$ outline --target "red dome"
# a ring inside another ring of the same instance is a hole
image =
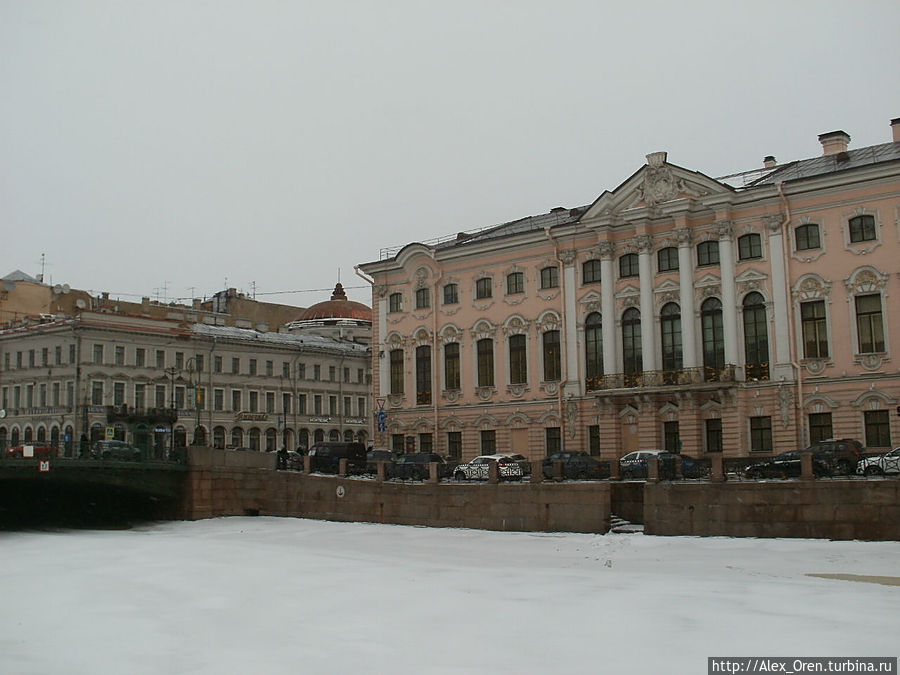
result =
[[[304,321],[310,320],[339,319],[343,318],[368,321],[372,322],[372,311],[370,307],[361,303],[348,300],[341,283],[337,283],[330,300],[317,303],[309,307],[300,315],[299,320]]]

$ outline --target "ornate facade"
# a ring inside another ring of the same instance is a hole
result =
[[[716,179],[669,163],[665,152],[651,153],[641,170],[585,207],[553,211],[427,244],[415,243],[359,267],[373,279],[374,398],[385,414],[377,444],[424,448],[465,458],[492,451],[514,451],[535,458],[561,448],[586,451],[612,459],[637,448],[665,448],[697,455],[715,451],[735,455],[793,449],[827,437],[854,437],[876,450],[900,443],[900,365],[900,317],[895,309],[900,281],[900,120],[893,120],[893,142],[850,151],[844,131],[821,135],[823,156],[781,164],[767,157],[764,168]]]

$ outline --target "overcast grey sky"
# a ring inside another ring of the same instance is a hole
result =
[[[282,294],[277,292],[333,287],[339,272],[346,287],[360,286],[352,265],[378,259],[381,249],[589,202],[639,169],[650,151],[667,150],[670,162],[714,176],[756,168],[769,153],[783,161],[820,155],[817,134],[842,128],[852,136],[851,148],[890,141],[889,120],[900,116],[900,3],[895,0],[712,2],[503,2],[199,0],[0,0],[0,277],[17,268],[36,275],[46,254],[45,280],[126,298],[206,296],[228,285],[257,293],[257,298],[305,306],[328,297],[328,291]],[[368,288],[351,288],[350,298],[371,303]]]

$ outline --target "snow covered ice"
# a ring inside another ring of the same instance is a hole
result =
[[[129,530],[0,533],[0,674],[191,673],[239,674],[326,673],[705,673],[707,656],[894,656],[897,652],[893,629],[900,605],[900,587],[812,577],[808,573],[900,576],[900,543],[493,532],[329,522],[282,518],[228,518],[155,524]]]

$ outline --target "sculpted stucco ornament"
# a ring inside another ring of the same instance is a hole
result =
[[[765,216],[763,220],[766,226],[772,234],[780,234],[784,218],[781,214]]]
[[[567,404],[567,412],[568,432],[570,438],[575,438],[576,434],[578,408],[575,402],[569,401]]]
[[[722,240],[729,240],[733,238],[734,234],[734,222],[731,220],[718,220],[715,224],[719,239]]]
[[[635,247],[639,253],[649,253],[652,247],[652,239],[649,235],[645,234],[640,234],[635,237]]]
[[[560,251],[559,256],[564,265],[569,266],[574,264],[576,257],[576,253],[574,249],[568,249],[566,250]]]
[[[603,257],[608,259],[614,257],[616,250],[616,246],[615,242],[611,241],[602,241],[597,244],[597,249],[602,259]]]
[[[652,207],[676,197],[686,190],[682,180],[676,177],[673,171],[666,163],[667,152],[657,152],[646,155],[648,166],[645,171],[642,185],[638,189],[639,196],[648,206]]]
[[[674,232],[676,240],[679,246],[690,246],[692,242],[693,237],[691,229],[687,227],[677,227]]]

